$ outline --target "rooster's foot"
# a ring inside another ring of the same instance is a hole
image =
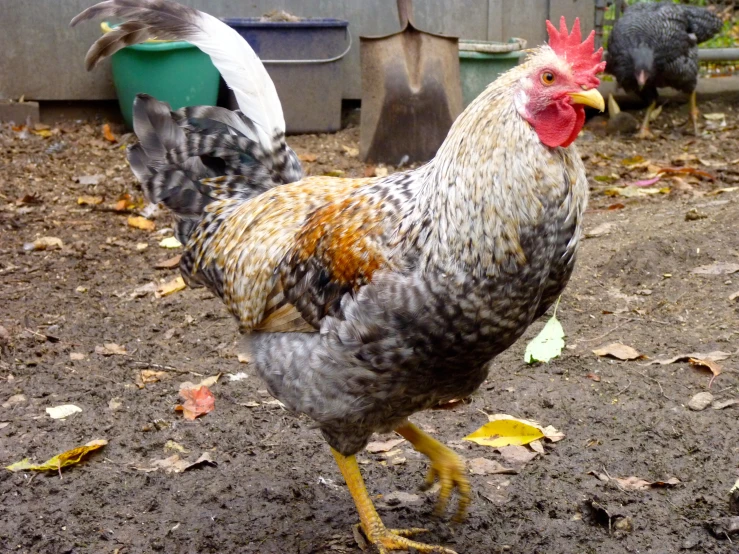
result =
[[[407,423],[395,430],[410,442],[416,450],[426,455],[430,459],[431,465],[425,481],[424,488],[428,489],[438,480],[441,486],[439,497],[435,511],[435,515],[442,515],[451,497],[453,491],[457,488],[459,503],[453,520],[460,523],[465,517],[466,511],[470,501],[470,488],[463,459],[447,447],[411,423]]]
[[[380,554],[386,554],[391,551],[414,549],[419,552],[426,553],[457,554],[451,550],[438,545],[431,545],[414,541],[408,538],[427,531],[428,530],[420,528],[404,529],[386,529],[379,518],[370,524],[370,528],[367,530],[363,524],[359,524],[355,527],[361,529],[367,539],[370,543],[374,544]]]

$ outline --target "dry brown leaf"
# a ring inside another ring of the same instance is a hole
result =
[[[371,442],[367,445],[365,449],[371,453],[380,453],[387,452],[391,450],[406,440],[402,438],[398,438],[396,439],[392,439],[385,441],[377,441]]]
[[[590,379],[596,382],[600,382],[601,381],[601,377],[599,375],[592,373],[588,373],[587,375],[586,373],[586,378]]]
[[[545,453],[544,448],[544,446],[541,440],[535,440],[528,444],[529,447],[535,452],[539,454],[543,454]]]
[[[165,371],[147,370],[140,370],[140,371],[136,378],[136,385],[141,389],[145,388],[146,385],[155,383],[170,377],[170,374]]]
[[[624,490],[644,490],[652,488],[662,488],[675,486],[681,483],[677,478],[672,478],[665,481],[660,481],[650,482],[633,476],[625,478],[613,478]]]
[[[356,158],[359,154],[359,150],[356,148],[345,145],[342,145],[342,148],[348,157]]]
[[[632,347],[619,343],[613,343],[592,351],[593,353],[602,357],[612,357],[621,360],[632,360],[641,359],[645,357]]]
[[[209,453],[203,453],[194,463],[180,458],[179,454],[175,454],[165,459],[152,460],[151,467],[147,468],[143,467],[134,468],[140,471],[149,472],[161,469],[168,473],[179,473],[205,465],[215,466],[217,465],[212,459]]]
[[[526,464],[535,458],[538,454],[536,451],[532,451],[523,446],[513,445],[498,448],[497,450],[501,455],[505,463],[511,467],[518,469],[521,469]]]
[[[112,132],[109,123],[105,123],[102,128],[103,136],[107,141],[113,143],[117,142],[117,138]]]
[[[646,365],[658,364],[663,365],[671,364],[677,362],[687,361],[691,358],[713,361],[721,361],[726,359],[732,355],[730,353],[719,351],[713,351],[708,353],[693,353],[677,355],[671,358],[657,359],[650,362]]]
[[[503,465],[496,461],[480,457],[473,459],[467,461],[469,473],[476,475],[510,474],[515,474],[519,472],[515,469],[503,467]]]
[[[56,237],[42,237],[37,239],[31,243],[27,243],[22,246],[25,251],[37,251],[59,249],[63,248],[63,241]]]
[[[82,353],[71,352],[70,355],[70,360],[73,361],[80,361],[84,360],[86,356],[84,355],[86,354]]]
[[[138,229],[142,230],[151,231],[155,230],[156,226],[155,222],[147,219],[141,216],[129,216],[127,220],[128,226]]]
[[[613,222],[606,222],[597,226],[591,230],[584,233],[585,238],[594,238],[610,234],[610,232],[618,225]]]
[[[114,343],[106,343],[102,346],[95,346],[95,353],[105,356],[118,355],[128,355],[126,348]]]
[[[314,154],[309,153],[306,153],[298,155],[298,159],[303,162],[307,162],[310,163],[315,162],[318,158],[318,156]]]
[[[155,297],[160,298],[177,292],[185,289],[187,285],[186,284],[181,276],[179,276],[174,279],[167,282],[159,286],[155,292]]]
[[[178,267],[180,263],[181,258],[181,254],[172,257],[158,262],[153,266],[156,269],[173,269]]]
[[[711,404],[712,409],[719,410],[734,406],[739,404],[739,399],[730,399],[722,401],[715,401]]]
[[[247,355],[242,353],[238,353],[237,355],[237,359],[239,363],[243,363],[247,364],[250,363],[250,359]]]
[[[200,416],[211,412],[215,406],[215,398],[212,392],[205,386],[201,386],[196,388],[190,388],[180,389],[179,394],[185,400],[184,404],[175,406],[175,411],[182,411],[185,418],[189,420],[193,420]]]
[[[78,205],[98,205],[103,203],[105,197],[99,196],[93,196],[83,195],[77,199]]]
[[[717,363],[715,361],[696,358],[689,358],[689,362],[692,366],[697,367],[703,369],[708,369],[713,375],[708,384],[709,389],[715,379],[722,371],[722,367]]]

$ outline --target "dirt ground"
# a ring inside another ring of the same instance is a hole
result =
[[[96,438],[110,441],[80,464],[54,473],[0,471],[0,551],[26,553],[360,553],[351,529],[357,518],[351,498],[322,438],[307,419],[292,416],[271,399],[248,366],[236,360],[237,326],[208,291],[187,289],[156,299],[153,288],[178,276],[176,269],[155,269],[154,265],[178,253],[158,246],[172,221],[160,213],[154,231],[134,229],[114,206],[122,194],[141,195],[125,163],[122,144],[131,139],[114,128],[116,142],[105,141],[100,122],[68,122],[52,129],[22,130],[0,127],[0,318],[0,406],[0,465],[5,466],[27,457],[37,463]],[[441,543],[461,553],[739,553],[739,534],[722,532],[721,518],[737,517],[729,492],[739,476],[739,404],[720,407],[739,395],[739,300],[739,273],[728,273],[739,260],[739,118],[732,101],[701,104],[708,118],[699,139],[672,128],[687,116],[685,106],[668,106],[655,124],[661,136],[652,142],[601,135],[602,124],[592,121],[577,143],[591,176],[592,194],[579,264],[557,310],[568,339],[563,355],[548,365],[528,366],[523,361],[524,346],[545,324],[537,321],[521,340],[493,362],[488,380],[469,402],[453,410],[418,414],[414,420],[468,459],[483,457],[506,464],[499,451],[460,440],[487,421],[486,414],[505,413],[554,426],[566,435],[514,474],[472,475],[473,499],[467,522],[457,527],[432,517],[434,495],[417,490],[428,464],[404,442],[390,453],[359,454],[367,484],[388,527],[429,527],[425,541]],[[311,175],[339,170],[352,177],[374,172],[356,159],[358,128],[351,127],[335,135],[290,137]],[[174,411],[180,383],[219,374],[214,411],[191,423]],[[708,390],[711,372],[684,361],[648,365],[654,359],[714,351],[729,353],[710,389],[715,402],[701,412],[687,408],[692,396]],[[154,461],[177,456],[192,462],[206,452],[217,465],[202,464],[179,473],[156,469]],[[616,341],[632,347],[648,358],[626,361],[596,356],[593,350]],[[681,168],[684,173],[667,173],[638,197],[618,188],[648,178],[660,168]],[[636,490],[614,479],[632,477],[651,481],[680,480],[677,485]],[[61,238],[62,248],[29,251],[23,246],[41,237]],[[44,409],[71,403],[83,410],[65,419],[52,419]],[[81,196],[104,196],[99,205],[79,205]],[[125,348],[125,354],[112,354],[110,343]]]

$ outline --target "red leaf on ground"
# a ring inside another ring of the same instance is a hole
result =
[[[181,389],[179,393],[181,397],[185,400],[184,404],[175,406],[175,411],[182,411],[185,418],[191,420],[211,412],[215,406],[215,398],[212,392],[205,385],[200,387],[188,389]]]

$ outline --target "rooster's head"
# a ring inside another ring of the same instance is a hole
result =
[[[550,147],[568,146],[575,140],[585,121],[584,106],[590,106],[603,111],[605,106],[603,98],[596,88],[600,82],[597,75],[605,69],[605,62],[601,62],[602,48],[595,52],[593,32],[582,42],[579,19],[575,20],[571,33],[567,31],[566,19],[562,16],[559,31],[548,21],[549,44],[536,51],[526,62],[524,77],[518,81],[515,98],[516,108],[520,115],[534,128],[542,143]]]

